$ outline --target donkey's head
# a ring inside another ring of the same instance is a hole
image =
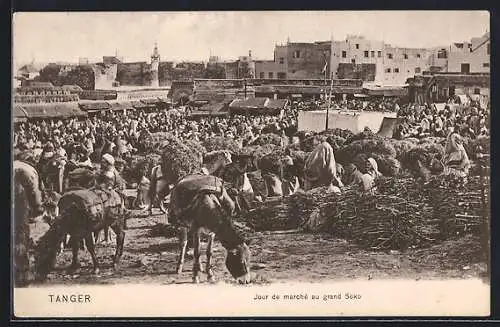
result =
[[[443,172],[444,170],[444,166],[442,162],[435,156],[430,160],[429,168],[430,170],[433,174],[439,174]]]
[[[250,261],[251,253],[249,248],[246,243],[242,243],[235,248],[227,251],[226,266],[229,271],[233,277],[238,280],[242,284],[246,284],[250,283]]]
[[[58,203],[61,197],[62,196],[58,193],[54,191],[50,191],[46,192],[45,197],[43,204],[44,212],[43,219],[47,224],[51,225],[54,220],[55,220],[59,213],[58,207]]]
[[[226,150],[221,150],[217,151],[213,151],[205,154],[203,158],[203,163],[208,170],[211,175],[219,171],[226,166],[232,163],[232,158],[230,152]]]

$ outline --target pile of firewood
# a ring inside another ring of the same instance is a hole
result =
[[[245,224],[256,232],[263,231],[272,231],[296,228],[289,216],[289,209],[288,204],[280,198],[269,198],[264,202],[249,212],[234,220],[245,222]]]
[[[484,185],[480,177],[469,177],[466,181],[462,178],[451,175],[440,175],[433,178],[426,187],[428,190],[428,200],[434,211],[434,215],[440,222],[440,227],[443,237],[448,238],[467,234],[471,234],[480,236],[484,232],[485,222],[489,214],[489,185]]]
[[[326,217],[326,222],[322,230],[354,242],[364,248],[376,250],[391,249],[403,250],[411,246],[420,247],[426,246],[434,243],[439,235],[439,231],[432,215],[432,208],[417,199],[409,200],[407,195],[403,194],[373,192],[375,193],[362,193],[354,189],[347,189],[340,195],[336,195],[336,200],[321,206],[321,215]]]
[[[299,228],[304,231],[317,232],[326,232],[354,242],[364,248],[375,250],[397,249],[403,250],[409,247],[421,248],[433,245],[457,235],[484,235],[484,200],[487,207],[489,199],[481,200],[483,184],[478,178],[470,178],[466,181],[450,176],[435,176],[428,184],[422,184],[411,178],[396,178],[382,177],[377,181],[375,191],[370,193],[362,193],[359,189],[347,187],[339,194],[328,192],[326,188],[320,188],[306,192],[300,192],[288,197],[269,200],[242,218],[257,231],[272,231]]]

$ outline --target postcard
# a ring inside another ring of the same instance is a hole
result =
[[[119,317],[291,317],[460,316],[487,317],[490,313],[490,31],[488,11],[195,11],[191,12],[18,12],[13,15],[12,188],[12,243],[13,316],[18,318]]]

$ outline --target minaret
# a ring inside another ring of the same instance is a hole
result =
[[[151,67],[152,77],[151,86],[154,87],[158,88],[159,86],[159,79],[158,72],[160,59],[160,55],[159,55],[157,43],[155,43],[155,45],[152,56],[151,57]]]

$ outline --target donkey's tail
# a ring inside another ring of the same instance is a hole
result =
[[[57,218],[52,224],[50,228],[39,240],[35,248],[35,278],[39,281],[44,281],[49,273],[54,267],[58,251],[61,243],[66,235],[67,227],[64,215]]]

